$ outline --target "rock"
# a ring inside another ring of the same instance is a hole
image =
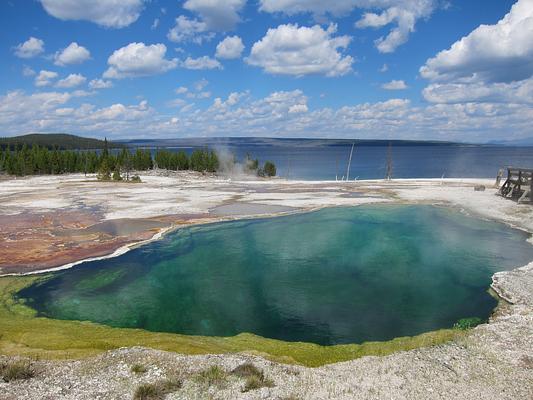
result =
[[[485,191],[486,187],[483,185],[476,185],[474,188],[475,191]]]

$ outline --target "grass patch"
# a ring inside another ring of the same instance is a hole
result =
[[[29,360],[14,360],[6,363],[0,366],[0,374],[5,382],[8,382],[16,380],[24,380],[32,378],[36,374]]]
[[[195,379],[198,383],[207,385],[208,386],[222,386],[227,382],[228,375],[224,369],[217,365],[214,365],[202,371],[196,375]]]
[[[160,386],[165,393],[170,393],[175,391],[181,388],[183,384],[182,380],[177,378],[171,378],[160,381],[159,384]]]
[[[133,400],[158,400],[163,399],[166,395],[175,391],[179,389],[182,385],[181,381],[173,379],[167,379],[159,382],[142,384],[137,387],[134,393]]]
[[[245,362],[247,363],[242,364],[235,368],[232,372],[232,374],[242,378],[246,378],[252,376],[258,376],[263,374],[263,372],[253,364],[249,362]]]
[[[246,379],[245,385],[242,391],[245,392],[258,389],[265,387],[275,387],[274,383],[271,379],[264,377],[264,375],[259,376],[251,376]]]
[[[136,400],[151,400],[160,399],[164,396],[159,389],[155,384],[151,384],[143,384],[138,386],[134,394],[133,399]]]
[[[246,378],[245,386],[242,391],[245,392],[262,388],[263,387],[274,387],[274,382],[270,379],[265,377],[264,372],[251,363],[247,362],[236,367],[231,373],[241,378]]]
[[[46,276],[0,277],[0,354],[15,355],[45,359],[67,359],[89,357],[114,348],[140,346],[186,354],[217,354],[241,352],[245,351],[279,362],[315,367],[331,363],[350,360],[369,355],[381,356],[401,351],[439,344],[464,336],[468,332],[458,329],[445,329],[426,333],[412,337],[403,337],[384,342],[369,342],[358,344],[323,346],[310,343],[287,342],[264,338],[246,333],[231,337],[207,337],[151,332],[139,329],[114,328],[90,322],[56,320],[36,316],[36,312],[15,297],[17,292],[39,280],[46,279]]]
[[[131,372],[132,372],[136,374],[142,374],[146,372],[147,372],[147,369],[144,365],[140,364],[134,364],[131,368]]]
[[[458,320],[454,325],[453,328],[459,330],[467,330],[473,328],[478,325],[484,322],[483,321],[483,320],[479,318],[475,317],[470,317],[472,318],[466,318]]]

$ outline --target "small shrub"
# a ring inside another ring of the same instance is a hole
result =
[[[131,368],[131,372],[135,373],[136,374],[141,374],[147,372],[147,368],[143,365],[139,364],[134,364]]]
[[[148,384],[143,384],[137,387],[133,397],[134,400],[157,400],[162,398],[163,394],[160,389],[156,384],[152,384],[146,383]]]
[[[97,175],[97,179],[103,181],[110,181],[111,179],[111,177],[109,173],[100,173]]]
[[[246,379],[245,385],[242,392],[247,392],[253,390],[259,389],[263,387],[273,387],[274,385],[273,381],[269,379],[264,376],[264,372],[251,363],[247,362],[235,368],[232,372],[232,374]]]
[[[2,366],[0,372],[5,382],[9,382],[15,380],[22,380],[29,379],[33,377],[35,373],[33,368],[31,364],[28,360],[17,360],[8,363]]]
[[[277,170],[276,172],[276,167],[273,162],[267,161],[266,161],[263,168],[264,175],[267,177],[271,177],[276,176]]]
[[[227,379],[227,373],[220,366],[214,365],[199,373],[196,378],[198,382],[206,384],[210,386],[214,385],[219,386],[223,385]]]
[[[247,392],[253,390],[259,389],[265,387],[272,387],[274,386],[274,382],[270,379],[269,378],[265,378],[263,374],[261,372],[261,376],[254,375],[250,376],[246,379],[245,385],[243,389],[243,392]]]
[[[454,329],[463,330],[467,330],[475,327],[483,322],[482,319],[475,317],[470,317],[472,318],[467,318],[461,319],[456,322],[453,327]]]
[[[160,400],[164,398],[166,394],[171,393],[182,387],[182,381],[175,379],[168,379],[154,383],[150,383],[139,385],[134,393],[133,400]]]
[[[137,175],[133,175],[135,176],[131,177],[130,181],[136,183],[140,183],[142,182],[140,177]]]
[[[117,167],[113,173],[112,177],[113,181],[122,181],[122,178],[120,174],[120,171]]]
[[[176,378],[170,378],[159,382],[159,384],[164,393],[170,393],[175,391],[181,388],[183,384],[183,383],[180,379]]]
[[[235,368],[231,373],[242,378],[246,378],[252,376],[263,376],[263,372],[250,362],[249,362],[242,364]]]

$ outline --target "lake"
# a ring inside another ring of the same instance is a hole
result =
[[[52,274],[51,278],[23,290],[19,295],[42,316],[71,320],[87,320],[114,326],[193,335],[230,336],[245,332],[282,340],[311,342],[325,345],[390,339],[450,327],[459,319],[473,317],[487,318],[498,302],[487,292],[494,272],[524,265],[533,259],[533,247],[526,242],[527,234],[498,223],[472,218],[451,209],[422,205],[374,205],[325,209],[320,211],[266,219],[247,220],[184,228],[116,258],[90,262]]]
[[[232,138],[197,139],[140,140],[127,142],[131,146],[149,147],[153,149],[164,148],[173,151],[183,150],[189,153],[196,148],[208,147],[216,150],[222,155],[234,154],[237,159],[242,161],[247,153],[263,162],[267,160],[274,162],[280,176],[291,179],[312,180],[335,180],[347,175],[349,157],[352,145],[355,144],[349,175],[350,179],[381,179],[385,177],[388,151],[390,142],[394,178],[430,178],[453,177],[476,178],[495,178],[499,169],[511,165],[517,167],[533,168],[533,147],[519,147],[488,145],[473,145],[445,143],[397,141],[365,141],[302,139]]]

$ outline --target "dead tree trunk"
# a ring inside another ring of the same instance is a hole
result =
[[[392,153],[392,145],[393,144],[389,143],[387,153],[386,175],[386,177],[387,180],[391,180],[392,178],[393,172]]]

